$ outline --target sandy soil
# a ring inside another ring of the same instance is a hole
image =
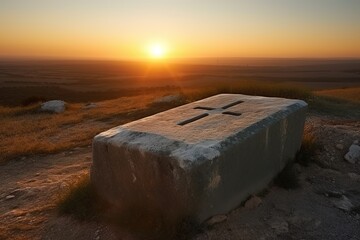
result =
[[[191,239],[201,240],[214,239],[360,239],[360,164],[351,164],[342,159],[351,143],[355,140],[360,140],[360,121],[350,121],[311,114],[307,119],[307,126],[312,125],[324,148],[318,152],[317,161],[307,167],[297,165],[301,187],[294,190],[286,190],[273,185],[269,187],[267,193],[261,196],[262,201],[260,205],[252,209],[242,206],[223,217],[224,221],[204,228],[200,233],[193,235]],[[75,179],[88,172],[91,164],[91,146],[81,148],[76,148],[58,154],[43,156],[36,156],[9,162],[5,165],[0,166],[0,239],[137,239],[132,235],[97,222],[80,222],[68,216],[59,216],[56,211],[55,201],[60,193]],[[343,149],[336,148],[337,144],[343,145]],[[345,208],[350,201],[352,207]],[[344,209],[338,207],[345,205]]]

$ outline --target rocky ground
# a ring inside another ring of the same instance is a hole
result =
[[[320,115],[310,114],[307,119],[307,126],[312,128],[322,147],[317,153],[316,160],[307,167],[296,164],[296,170],[299,174],[300,188],[288,190],[272,185],[260,196],[254,196],[242,206],[227,215],[217,216],[210,221],[208,225],[190,237],[195,240],[224,239],[360,239],[360,161],[353,163],[344,160],[344,156],[353,142],[360,139],[360,121],[348,120]],[[75,179],[88,172],[91,161],[91,146],[72,149],[61,153],[44,156],[35,156],[15,161],[11,161],[0,167],[0,239],[131,239],[137,239],[130,234],[96,222],[81,222],[69,216],[59,216],[56,210],[56,202],[60,195]]]
[[[194,238],[198,240],[213,239],[360,239],[360,162],[353,164],[344,160],[344,156],[353,142],[360,138],[360,122],[352,121],[345,122],[341,119],[332,119],[316,116],[310,116],[307,120],[307,126],[311,126],[319,140],[322,147],[317,154],[316,162],[306,167],[297,164],[296,169],[299,173],[300,188],[288,190],[274,186],[270,187],[268,193],[259,201],[255,198],[249,200],[249,204],[239,208],[227,215],[226,220],[212,227]]]

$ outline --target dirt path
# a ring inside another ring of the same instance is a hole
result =
[[[360,164],[351,164],[343,160],[343,156],[354,140],[360,140],[360,123],[356,121],[348,121],[311,115],[307,120],[307,126],[312,125],[314,130],[324,148],[318,153],[317,164],[312,164],[308,167],[296,166],[300,177],[300,188],[293,190],[287,190],[274,186],[269,188],[267,194],[261,197],[262,203],[254,209],[240,207],[227,215],[226,220],[205,229],[192,238],[197,240],[218,239],[360,239]],[[25,159],[10,162],[0,167],[0,239],[118,239],[119,233],[101,224],[93,222],[80,222],[67,216],[59,217],[55,210],[55,202],[61,192],[75,179],[88,172],[91,161],[91,147],[73,149],[59,154],[44,156],[36,156]],[[122,233],[120,239],[135,239],[128,234]]]
[[[48,220],[54,217],[54,212],[55,202],[60,191],[65,188],[67,184],[82,174],[87,173],[91,162],[91,148],[78,148],[71,151],[61,153],[54,155],[33,157],[19,161],[13,161],[4,166],[0,166],[0,216],[0,227],[1,233],[0,238],[22,239],[35,238],[39,237],[42,229]]]

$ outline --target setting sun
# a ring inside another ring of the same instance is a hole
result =
[[[152,58],[161,58],[165,57],[166,53],[166,47],[165,49],[164,45],[157,43],[158,44],[154,44],[150,45],[149,49],[149,53]]]

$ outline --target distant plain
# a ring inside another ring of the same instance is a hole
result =
[[[19,106],[27,98],[34,96],[41,97],[45,99],[59,99],[73,103],[107,100],[122,97],[139,95],[157,92],[180,92],[188,90],[203,90],[221,86],[229,87],[256,82],[260,84],[279,84],[304,88],[313,91],[352,88],[360,88],[360,60],[345,59],[341,60],[309,59],[192,59],[188,60],[140,62],[120,61],[17,61],[0,61],[0,105],[7,106]],[[334,91],[328,93],[337,94]]]

